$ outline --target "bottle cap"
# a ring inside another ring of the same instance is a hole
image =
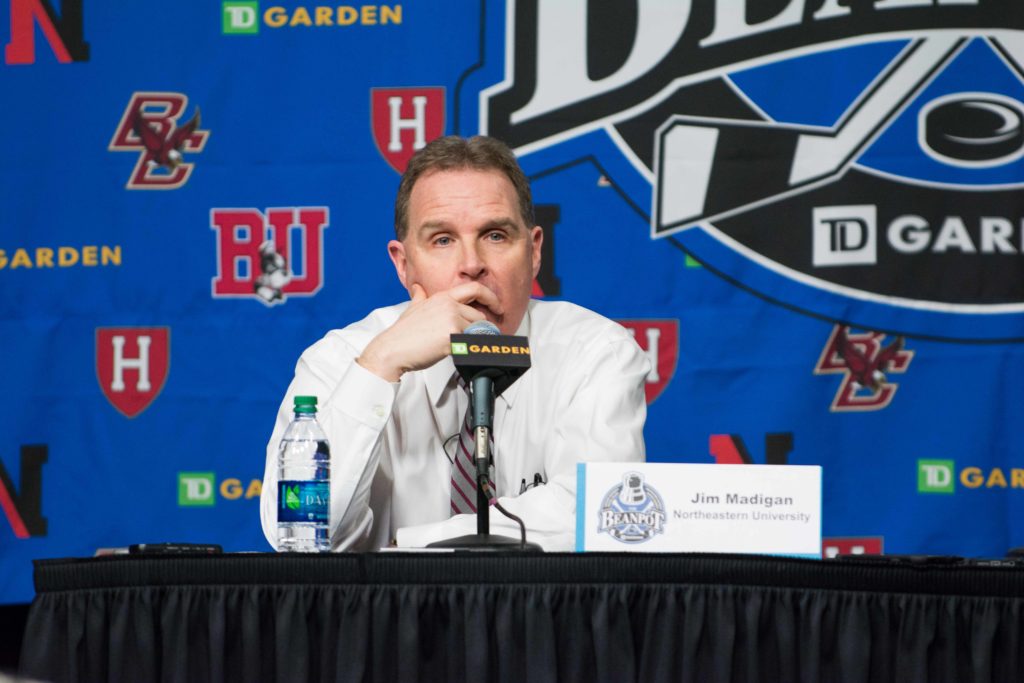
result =
[[[294,396],[294,411],[297,413],[317,413],[317,396]]]

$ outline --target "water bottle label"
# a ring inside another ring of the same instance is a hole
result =
[[[311,522],[321,524],[327,524],[329,519],[329,485],[327,481],[280,481],[278,489],[278,522]]]

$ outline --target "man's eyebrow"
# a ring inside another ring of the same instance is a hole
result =
[[[420,231],[429,231],[450,229],[451,227],[449,223],[445,221],[427,221],[416,227]]]
[[[520,225],[516,220],[510,217],[493,218],[487,221],[480,226],[479,231],[484,232],[495,229],[507,229],[513,231],[520,231]],[[453,228],[449,222],[442,220],[435,221],[427,221],[419,225],[417,230],[421,232],[427,232],[449,230]]]
[[[482,226],[481,230],[486,231],[499,228],[511,229],[513,231],[519,231],[520,225],[514,219],[507,217],[493,219],[488,221]]]

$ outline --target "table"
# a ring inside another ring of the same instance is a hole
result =
[[[484,680],[495,683],[564,681],[799,682],[999,682],[1024,680],[1024,566],[1008,562],[979,565],[952,558],[914,558],[899,560],[811,560],[731,555],[602,553],[586,554],[385,553],[317,555],[233,554],[218,556],[133,556],[35,561],[36,598],[30,608],[21,659],[22,675],[53,681],[447,681]]]

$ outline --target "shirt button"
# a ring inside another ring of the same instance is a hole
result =
[[[379,404],[373,406],[373,412],[379,417],[384,417],[385,413],[384,407]]]

